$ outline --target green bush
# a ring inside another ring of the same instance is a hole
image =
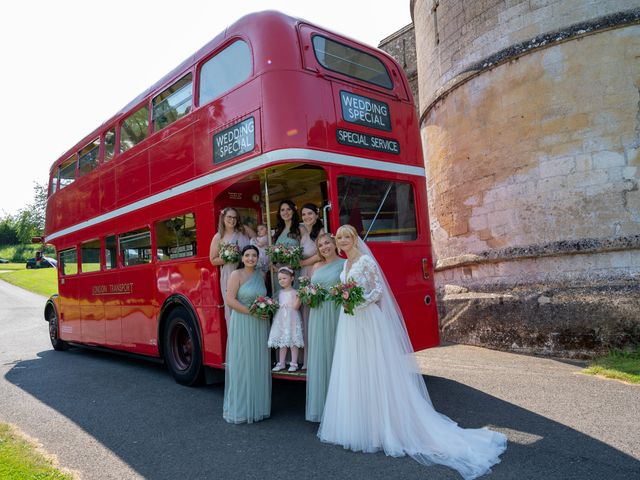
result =
[[[27,259],[35,257],[35,253],[42,250],[42,244],[19,244],[17,245],[8,245],[0,246],[0,258],[8,260],[17,263],[26,262]],[[44,256],[55,258],[55,248],[52,246],[46,246],[43,253]]]

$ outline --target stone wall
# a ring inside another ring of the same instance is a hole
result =
[[[408,78],[410,90],[416,103],[416,111],[419,115],[418,94],[418,81],[416,49],[414,24],[410,24],[398,31],[382,40],[378,47],[390,55],[400,64]]]
[[[590,356],[612,347],[624,347],[640,341],[640,155],[640,10],[619,11],[637,2],[613,1],[446,1],[433,12],[433,1],[419,0],[412,3],[416,30],[422,131],[443,338],[450,340],[511,350],[569,356]]]

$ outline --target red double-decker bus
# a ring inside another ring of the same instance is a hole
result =
[[[197,381],[206,367],[224,369],[226,332],[218,268],[209,264],[209,244],[216,230],[219,213],[224,207],[235,206],[246,224],[276,220],[277,206],[282,199],[321,205],[326,228],[334,232],[340,224],[350,223],[360,231],[383,268],[403,312],[415,350],[439,344],[427,206],[425,173],[414,105],[406,78],[398,64],[387,54],[301,20],[271,11],[244,16],[59,158],[51,167],[46,220],[46,242],[54,245],[58,253],[59,294],[48,300],[44,311],[54,349],[60,350],[73,343],[163,359],[176,381],[189,385]]]

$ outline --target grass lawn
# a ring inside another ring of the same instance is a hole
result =
[[[48,480],[73,480],[72,476],[64,473],[53,467],[52,463],[41,454],[33,445],[17,435],[9,425],[0,422],[0,477],[4,480],[39,479]]]
[[[6,263],[0,264],[0,271],[7,270],[24,270],[25,268],[26,262],[21,262],[23,263]]]
[[[57,268],[26,269],[22,263],[21,268],[6,272],[0,274],[0,280],[4,280],[12,284],[47,297],[57,292]],[[8,265],[20,265],[18,264],[0,264],[0,270],[10,270],[3,268]]]
[[[607,356],[599,358],[593,361],[589,367],[583,371],[583,373],[597,375],[636,384],[640,384],[640,347],[636,347],[635,350],[628,352],[617,350],[612,351]]]

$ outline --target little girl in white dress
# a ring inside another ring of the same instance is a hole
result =
[[[294,271],[288,267],[283,267],[278,270],[278,281],[281,288],[278,294],[279,309],[274,316],[273,321],[268,340],[268,346],[271,348],[279,348],[279,359],[272,371],[277,372],[285,369],[285,361],[288,347],[291,350],[291,360],[288,372],[294,372],[298,370],[298,353],[299,349],[304,347],[302,328],[302,319],[299,311],[301,304],[300,300],[297,296],[297,292],[292,286],[294,279]]]

